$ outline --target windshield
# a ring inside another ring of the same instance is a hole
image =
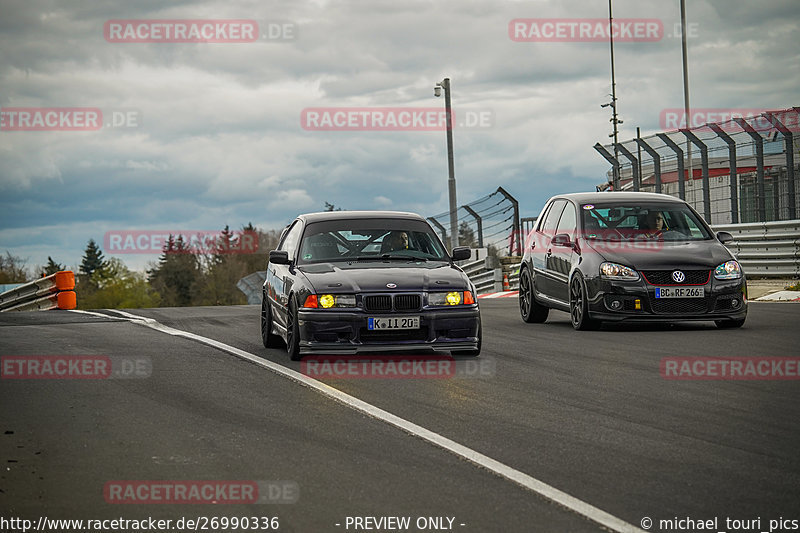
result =
[[[396,260],[401,261],[416,260],[425,261],[429,260],[448,261],[448,257],[439,240],[427,224],[421,221],[401,219],[369,219],[347,220],[343,219],[309,224],[303,234],[298,263],[305,264],[324,262],[345,262],[379,260]]]
[[[581,225],[584,236],[589,239],[612,240],[654,239],[680,241],[705,240],[713,237],[695,213],[684,205],[671,203],[667,204],[586,204],[581,206]]]

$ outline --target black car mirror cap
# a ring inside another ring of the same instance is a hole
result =
[[[717,239],[723,244],[725,244],[733,241],[734,239],[733,235],[730,233],[725,231],[721,231],[717,233]]]
[[[552,238],[551,243],[554,246],[574,247],[574,244],[571,240],[568,234],[564,233],[559,233],[561,234],[557,234]]]
[[[458,261],[470,259],[472,255],[471,249],[468,247],[455,247],[452,251],[451,257],[454,261]]]
[[[279,250],[271,250],[269,253],[269,262],[275,264],[288,265],[290,262],[289,257],[287,251]]]

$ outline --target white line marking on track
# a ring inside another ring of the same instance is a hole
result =
[[[396,427],[467,460],[571,510],[613,531],[623,533],[633,532],[644,533],[643,530],[608,513],[520,471],[434,432],[298,372],[258,356],[216,340],[166,326],[152,319],[117,310],[107,310],[128,318],[132,322],[171,335],[191,339],[216,348],[265,368],[281,376],[288,378],[367,415]]]

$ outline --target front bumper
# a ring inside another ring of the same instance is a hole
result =
[[[299,345],[301,354],[352,354],[363,353],[423,351],[448,352],[452,350],[470,350],[478,348],[480,329],[480,309],[476,306],[455,309],[439,308],[405,312],[381,313],[371,313],[358,309],[298,309]],[[371,331],[367,329],[367,318],[378,317],[420,316],[420,328],[413,330],[397,330]]]
[[[745,318],[747,313],[747,302],[746,281],[744,277],[733,280],[718,280],[711,274],[706,284],[689,286],[695,288],[702,288],[704,296],[700,298],[655,299],[656,285],[650,284],[642,275],[637,282],[610,280],[599,277],[586,279],[590,318],[606,321],[666,321],[670,322],[700,320],[740,320]],[[619,302],[619,306],[614,306],[614,302]]]

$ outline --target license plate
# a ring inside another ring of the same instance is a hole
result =
[[[414,316],[410,317],[368,317],[368,330],[391,330],[414,329],[419,329],[420,325],[420,316]]]
[[[655,288],[655,299],[674,298],[704,298],[704,291],[703,287],[680,287],[676,288]]]

